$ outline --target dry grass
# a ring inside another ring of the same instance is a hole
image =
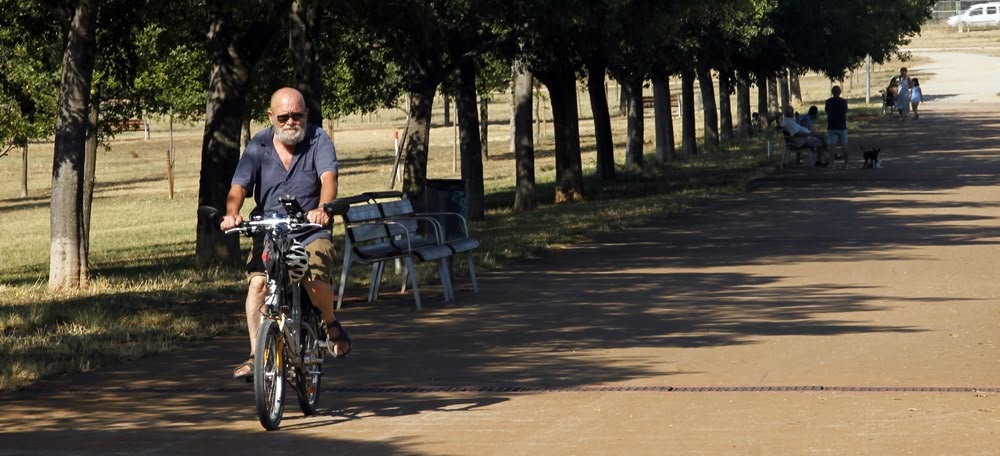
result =
[[[22,387],[47,376],[88,370],[222,334],[242,334],[242,273],[238,270],[197,270],[192,263],[202,125],[176,125],[173,142],[176,153],[174,198],[167,198],[166,151],[171,142],[164,123],[154,120],[151,140],[143,140],[140,133],[125,133],[99,152],[91,238],[93,282],[89,288],[77,294],[51,294],[46,289],[49,247],[49,199],[53,144],[32,144],[28,161],[28,197],[19,198],[21,162],[17,154],[0,159],[0,214],[5,232],[0,248],[10,253],[0,265],[0,391]],[[599,183],[592,177],[595,159],[593,133],[587,96],[580,96],[582,146],[588,198],[584,203],[552,205],[554,169],[549,110],[538,111],[543,119],[535,159],[541,207],[529,214],[512,213],[514,163],[509,148],[509,96],[498,93],[490,107],[489,159],[484,166],[488,211],[485,220],[472,223],[470,228],[484,242],[477,255],[478,267],[485,271],[540,255],[552,249],[679,210],[719,194],[743,191],[747,183],[772,171],[774,162],[766,158],[765,135],[687,160],[636,170],[619,169],[620,177],[615,183]],[[330,123],[341,162],[341,195],[384,189],[393,161],[393,133],[403,131],[405,121],[400,110],[386,110],[373,115],[349,117]],[[873,105],[865,108],[865,72],[854,73],[840,83],[852,104],[852,122],[856,125],[878,109],[877,90],[898,69],[899,61],[872,69]],[[458,178],[453,127],[438,126],[432,131],[428,178]],[[939,28],[914,39],[914,47],[952,43],[991,50],[1000,34],[987,31],[958,35]],[[831,81],[817,74],[803,76],[804,105],[819,104],[828,96]],[[618,162],[624,161],[624,119],[617,116],[613,121]],[[652,119],[647,119],[647,151],[653,153]],[[438,99],[435,122],[443,125],[443,110]],[[608,99],[617,100],[617,86],[610,82]],[[359,274],[352,279],[355,289],[365,279]],[[920,75],[929,82],[934,75]]]

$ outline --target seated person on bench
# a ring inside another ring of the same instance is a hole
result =
[[[800,125],[804,127],[811,132],[813,132],[816,119],[818,118],[818,109],[816,105],[811,105],[807,113],[799,116],[797,120]]]
[[[816,159],[816,166],[826,166],[830,163],[824,158],[825,150],[825,141],[818,135],[814,133],[796,121],[794,111],[791,107],[787,107],[781,122],[781,127],[787,135],[786,139],[793,148],[807,147],[812,150]]]

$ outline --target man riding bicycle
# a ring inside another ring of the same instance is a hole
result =
[[[327,226],[332,222],[321,206],[336,198],[338,181],[336,152],[331,138],[321,127],[307,123],[307,111],[304,98],[297,89],[285,87],[272,94],[268,114],[272,126],[255,135],[244,151],[233,177],[220,229],[225,230],[239,226],[243,221],[240,211],[247,195],[252,192],[256,206],[251,215],[285,212],[278,198],[288,194],[297,197],[309,222]],[[302,281],[311,302],[322,312],[327,339],[336,358],[344,357],[351,352],[351,340],[334,315],[333,304],[335,296],[331,281],[335,250],[330,229],[323,229],[295,236],[309,254],[309,274]],[[260,324],[267,286],[261,254],[264,246],[256,238],[247,266],[249,287],[246,302],[246,315],[250,340],[250,358],[234,370],[233,378],[246,378],[252,376],[257,332]]]

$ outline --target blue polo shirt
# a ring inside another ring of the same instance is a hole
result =
[[[286,214],[279,200],[281,196],[294,195],[305,212],[319,207],[321,184],[320,176],[327,171],[337,172],[338,166],[334,145],[330,137],[323,129],[307,123],[305,139],[296,146],[290,168],[286,170],[279,157],[272,141],[273,133],[273,126],[255,135],[246,148],[238,164],[231,183],[244,187],[253,196],[256,206],[251,215],[260,215],[274,213],[281,217]],[[331,237],[329,230],[322,230],[323,233],[312,233],[299,240],[305,244],[320,236]]]

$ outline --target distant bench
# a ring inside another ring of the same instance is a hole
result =
[[[417,309],[422,309],[414,262],[437,262],[445,301],[452,301],[454,297],[451,276],[451,258],[458,254],[465,254],[474,291],[478,291],[472,253],[481,244],[478,240],[470,237],[464,215],[452,212],[416,213],[410,201],[397,191],[371,192],[345,198],[338,198],[323,207],[331,216],[340,215],[344,221],[345,233],[344,258],[337,299],[337,309],[341,308],[350,266],[355,262],[371,265],[372,269],[368,299],[369,303],[377,300],[386,261],[397,260],[404,262]],[[461,222],[461,231],[457,233],[446,233],[439,217],[457,217]],[[404,279],[403,292],[406,287]]]
[[[673,116],[680,116],[680,111],[679,96],[673,93],[670,97],[670,109]],[[644,108],[650,108],[654,107],[654,103],[655,97],[651,96],[642,96],[642,103]]]
[[[115,132],[122,132],[141,131],[148,132],[148,127],[145,121],[141,119],[129,119],[115,124]]]

